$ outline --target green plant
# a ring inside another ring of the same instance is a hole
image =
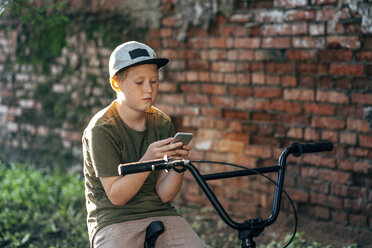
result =
[[[84,184],[81,176],[74,174],[67,174],[61,171],[40,170],[28,165],[14,164],[7,166],[0,162],[0,191],[1,195],[0,202],[0,247],[72,247],[85,247],[89,246],[87,231],[85,221],[86,215],[84,199]]]

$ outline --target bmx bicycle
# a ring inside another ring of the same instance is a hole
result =
[[[255,248],[256,245],[253,239],[257,237],[264,231],[265,227],[269,226],[275,222],[279,214],[282,196],[283,191],[289,200],[294,211],[295,223],[295,227],[293,235],[288,243],[283,247],[287,247],[292,241],[296,233],[297,223],[297,217],[294,205],[288,194],[284,191],[283,187],[287,158],[291,154],[296,157],[298,157],[305,153],[312,153],[329,151],[333,151],[333,143],[326,141],[316,143],[302,144],[295,142],[283,150],[278,161],[278,165],[251,169],[238,165],[229,163],[212,161],[167,160],[167,158],[142,162],[122,164],[118,166],[119,175],[124,175],[148,171],[161,170],[174,170],[178,172],[189,170],[192,175],[222,220],[229,226],[238,231],[238,237],[241,242],[241,248]],[[225,210],[207,183],[207,181],[212,180],[253,175],[262,175],[266,178],[274,183],[275,187],[273,203],[271,214],[268,218],[264,219],[259,218],[246,220],[243,222],[237,222],[233,220]],[[241,170],[206,174],[201,175],[199,171],[192,163],[212,163],[233,166],[241,168]],[[145,248],[154,247],[157,237],[165,230],[161,223],[154,222],[149,225],[146,233]],[[263,174],[268,173],[277,173],[277,177],[276,182]]]

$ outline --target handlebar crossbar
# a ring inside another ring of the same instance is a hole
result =
[[[119,175],[124,175],[146,171],[163,170],[171,170],[180,167],[189,170],[204,193],[212,204],[218,214],[225,223],[232,228],[238,231],[239,237],[242,241],[242,248],[254,248],[255,244],[252,237],[258,237],[265,227],[269,226],[275,222],[279,214],[283,189],[285,169],[287,158],[291,154],[298,157],[305,153],[310,153],[328,151],[333,151],[333,144],[329,141],[316,143],[302,144],[296,142],[292,143],[290,147],[284,149],[279,158],[278,165],[252,169],[245,169],[236,171],[216,173],[201,175],[198,169],[189,160],[169,160],[165,157],[164,159],[118,165]],[[277,173],[277,180],[273,182],[275,186],[273,205],[271,215],[266,219],[253,219],[242,222],[236,222],[230,217],[206,182],[209,180],[221,179],[244,176],[268,173],[273,173]],[[195,162],[214,163],[232,165],[232,164],[209,161],[197,161]]]

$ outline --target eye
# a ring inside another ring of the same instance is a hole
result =
[[[154,84],[158,83],[158,80],[151,80],[150,83]]]
[[[143,84],[143,81],[136,81],[135,83],[139,85]]]

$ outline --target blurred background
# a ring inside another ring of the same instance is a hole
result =
[[[171,117],[178,131],[194,132],[190,160],[210,160],[240,164],[252,168],[275,165],[282,150],[294,141],[305,143],[327,140],[334,142],[334,152],[315,154],[289,159],[284,187],[295,202],[299,216],[301,238],[306,239],[303,247],[314,241],[319,241],[322,245],[370,247],[372,229],[372,2],[367,0],[123,0],[9,0],[0,2],[0,128],[1,194],[0,247],[68,247],[75,243],[77,247],[88,247],[85,219],[81,139],[84,128],[95,113],[112,102],[116,96],[109,85],[108,60],[112,50],[125,41],[136,40],[150,45],[160,57],[168,57],[172,62],[161,71],[160,93],[156,105]],[[261,176],[212,181],[210,185],[224,206],[237,218],[267,218],[271,211],[273,190],[273,185]],[[175,203],[211,247],[239,247],[234,234],[230,234],[211,209],[210,204],[190,174],[187,175],[180,194]],[[293,230],[293,219],[288,201],[283,201],[281,217],[272,230],[268,229],[262,243],[280,239]],[[204,172],[223,171],[227,169],[212,165],[205,165],[199,168]],[[38,219],[46,222],[37,233],[33,228]],[[78,231],[71,231],[71,226],[79,226]],[[35,205],[42,214],[36,215]]]

